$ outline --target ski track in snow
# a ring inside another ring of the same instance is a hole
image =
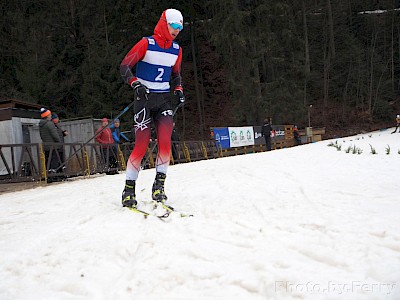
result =
[[[260,153],[171,166],[168,173],[166,188],[172,207],[195,214],[193,218],[173,218],[164,223],[155,218],[144,218],[121,207],[120,198],[125,178],[124,174],[78,180],[0,196],[0,299],[269,299],[400,299],[400,194],[398,171],[400,167],[400,136],[390,134],[390,130],[336,140],[342,144],[351,144],[364,149],[361,155],[348,154],[327,146],[330,140],[267,153]],[[137,186],[137,198],[148,201],[155,170],[144,170],[140,174]],[[386,143],[391,143],[392,154],[384,155]],[[378,155],[369,154],[370,144],[377,148]]]

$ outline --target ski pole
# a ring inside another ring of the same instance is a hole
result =
[[[90,142],[98,135],[102,132],[105,131],[103,130],[109,126],[108,123],[106,126],[102,127],[100,131],[96,132],[94,136],[92,137],[87,141],[77,150],[75,150],[73,154],[69,156],[69,158],[64,161],[56,170],[56,171],[63,167],[68,161],[72,159],[72,157],[76,155],[79,152]],[[132,107],[135,101],[133,101],[128,105],[112,120],[111,125]]]
[[[141,162],[141,167],[143,167],[144,168],[148,162],[150,158],[150,154],[151,156],[157,144],[157,142],[156,140],[150,151],[148,156],[146,158],[144,162],[142,164]],[[182,103],[182,102],[177,105],[177,106],[174,110],[172,115],[173,119],[174,117],[177,112],[177,111],[179,108],[184,106],[185,102]]]

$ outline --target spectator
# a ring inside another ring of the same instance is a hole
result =
[[[121,132],[119,126],[120,128],[120,120],[118,119],[116,119],[112,125],[110,127],[112,134],[113,139],[116,144],[119,144],[123,142],[121,138],[122,137],[125,141],[129,142],[129,139]]]
[[[395,134],[397,130],[400,126],[400,115],[397,115],[396,118],[396,127],[394,131],[393,130],[392,135],[394,132]],[[400,130],[399,128],[399,132],[400,134]]]
[[[293,129],[293,133],[294,139],[296,143],[296,145],[301,145],[301,139],[300,134],[298,130],[298,127],[295,125]]]
[[[111,130],[108,125],[109,123],[107,118],[102,118],[102,127],[96,131],[96,141],[101,144],[101,150],[107,175],[111,175],[118,174],[117,165],[116,155],[113,150],[114,142]]]
[[[59,146],[57,145],[46,144],[48,143],[60,143],[61,141],[60,137],[57,131],[57,129],[53,122],[51,122],[51,111],[42,107],[41,112],[41,119],[39,123],[39,130],[40,136],[42,140],[46,164],[46,169],[51,173],[55,173],[59,166],[59,161],[57,153]],[[58,180],[54,177],[48,178],[48,183]]]
[[[264,123],[262,127],[262,135],[264,136],[266,145],[267,151],[270,151],[271,149],[271,136],[272,130],[271,123],[272,119],[273,118],[269,117],[264,120]]]
[[[51,116],[51,120],[54,124],[57,130],[58,134],[60,138],[61,143],[63,144],[65,143],[65,139],[63,138],[69,134],[68,131],[64,130],[62,130],[59,124],[59,118],[57,114],[53,113]],[[58,149],[58,151],[62,165],[63,164],[65,160],[64,153],[64,145],[60,145],[62,146]],[[65,166],[63,166],[63,168],[57,171],[62,172],[65,168]]]

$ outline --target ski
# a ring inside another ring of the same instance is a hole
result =
[[[165,202],[160,202],[153,200],[149,201],[142,201],[138,203],[138,206],[134,207],[126,207],[131,211],[137,214],[141,215],[146,219],[149,217],[154,217],[164,221],[172,216],[176,217],[181,218],[193,217],[193,214],[188,213],[177,210],[173,206],[163,203]]]
[[[159,219],[164,219],[168,217],[169,215],[169,213],[167,212],[161,215],[155,215],[145,211],[139,209],[134,207],[126,207],[130,210],[135,213],[143,215],[145,219],[150,216],[151,217],[155,217]]]
[[[182,218],[187,217],[193,217],[193,214],[186,213],[178,211],[173,207],[164,203],[165,202],[160,202],[153,200],[152,200],[154,207],[154,209],[157,209],[158,206],[160,206],[169,214],[175,214]]]
[[[173,215],[178,217],[181,218],[189,217],[193,217],[193,214],[186,213],[178,211],[173,207],[164,203],[152,200],[151,202],[143,202],[141,203],[145,205],[147,204],[152,206],[151,211],[143,210],[139,208],[135,207],[126,207],[130,210],[135,213],[140,214],[146,219],[149,217],[155,217],[159,219],[164,221]],[[158,214],[157,213],[160,209],[164,210]]]

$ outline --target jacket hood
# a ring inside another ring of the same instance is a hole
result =
[[[50,121],[47,119],[41,119],[39,123],[39,127],[42,127],[48,122]]]
[[[168,48],[172,46],[172,42],[174,39],[170,34],[168,29],[167,20],[167,11],[173,11],[174,13],[174,18],[177,14],[181,16],[180,12],[176,10],[172,9],[164,10],[158,22],[155,27],[154,32],[154,37],[158,43],[160,47],[164,48],[164,49]],[[183,17],[181,21],[183,25]]]

